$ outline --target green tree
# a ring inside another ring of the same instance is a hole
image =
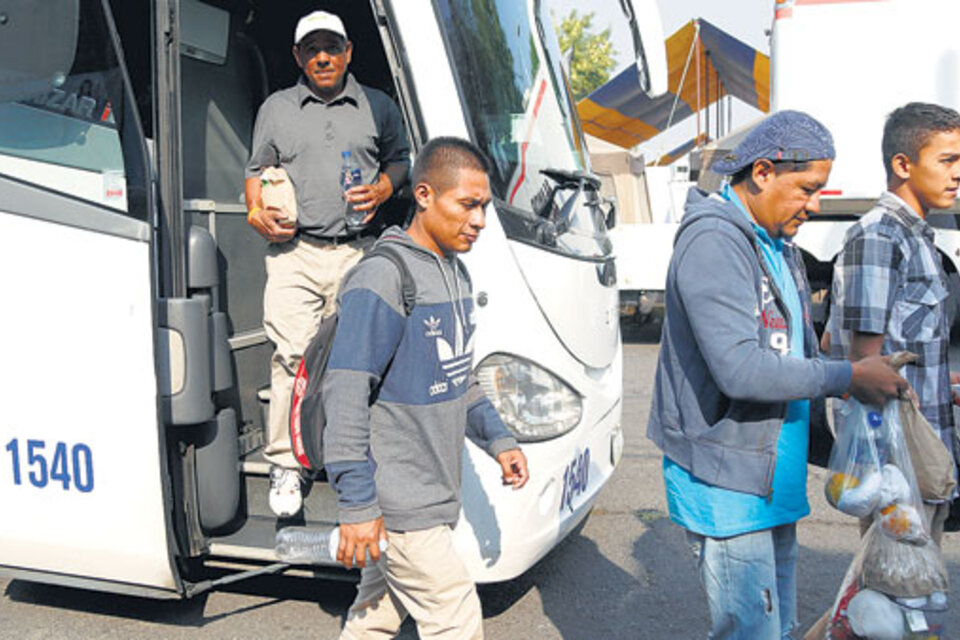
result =
[[[595,34],[591,28],[595,14],[592,12],[581,15],[575,9],[562,19],[558,31],[559,41],[562,53],[570,59],[569,71],[571,87],[574,97],[578,101],[608,81],[616,63],[614,58],[617,53],[611,42],[609,28]]]

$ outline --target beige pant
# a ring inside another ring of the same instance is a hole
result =
[[[287,468],[297,468],[298,464],[292,454],[289,433],[289,411],[293,382],[304,351],[322,319],[333,313],[337,294],[342,277],[363,255],[364,240],[338,245],[304,240],[299,237],[289,242],[269,245],[265,260],[267,278],[264,293],[264,327],[267,337],[275,344],[275,351],[271,359],[271,388],[265,457],[268,462]]]
[[[394,639],[408,613],[415,619],[420,639],[483,640],[481,607],[474,583],[453,547],[452,532],[448,525],[405,533],[388,532],[389,548],[380,564],[363,569],[357,598],[351,607],[340,640]]]

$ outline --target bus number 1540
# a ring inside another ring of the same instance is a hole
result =
[[[69,490],[71,486],[78,491],[85,493],[92,491],[94,487],[94,479],[92,453],[87,445],[78,443],[68,449],[67,443],[59,442],[49,448],[44,440],[27,440],[25,448],[21,451],[21,441],[15,437],[4,447],[11,454],[13,479],[14,485],[23,485],[22,465],[31,484],[38,488],[44,488],[53,483],[61,482],[63,490]]]

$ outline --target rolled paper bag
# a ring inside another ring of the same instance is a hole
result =
[[[295,191],[291,182],[285,170],[279,167],[266,167],[261,174],[261,200],[265,208],[277,209],[285,213],[281,223],[290,226],[296,223],[298,214]]]

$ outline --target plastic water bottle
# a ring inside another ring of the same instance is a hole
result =
[[[340,172],[340,182],[342,194],[345,202],[344,216],[348,232],[354,232],[358,231],[364,227],[363,219],[367,216],[367,212],[355,210],[352,203],[347,200],[346,193],[351,187],[362,185],[362,176],[361,171],[353,159],[351,151],[347,150],[341,152],[342,161]]]
[[[329,530],[306,527],[286,527],[279,530],[276,535],[276,540],[275,552],[282,561],[297,564],[328,564],[337,562],[336,558],[339,544],[339,526]],[[386,551],[388,545],[385,539],[379,542],[380,552]],[[366,559],[367,563],[372,562],[368,552]]]

